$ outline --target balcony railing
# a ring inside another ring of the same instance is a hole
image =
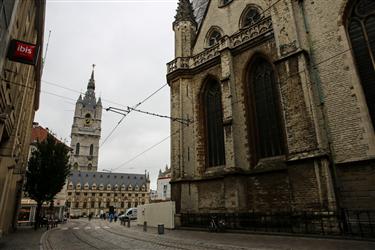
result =
[[[191,57],[179,57],[172,61],[167,64],[167,74],[171,73],[179,69],[191,69],[199,66],[219,56],[220,55],[220,51],[226,48],[235,48],[253,40],[266,34],[273,30],[271,18],[270,16],[263,19],[257,23],[251,26],[236,33],[230,37],[226,36],[222,37],[219,42],[215,45],[206,49],[200,53],[197,54]]]

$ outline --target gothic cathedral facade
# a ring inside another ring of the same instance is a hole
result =
[[[171,116],[184,118],[191,121],[189,125],[171,122],[171,138],[172,198],[176,203],[176,214],[229,213],[233,214],[254,212],[295,211],[331,211],[339,213],[343,209],[360,211],[365,210],[375,210],[374,188],[375,172],[375,28],[375,5],[373,0],[333,0],[329,1],[277,0],[179,0],[173,28],[175,35],[175,59],[167,64],[167,78],[171,92]]]
[[[99,142],[101,134],[101,127],[102,107],[101,98],[96,99],[95,92],[95,87],[94,70],[93,70],[87,86],[87,90],[83,98],[80,94],[76,103],[71,134],[71,147],[73,151],[71,155],[71,163],[73,170],[88,171],[97,171],[99,150]]]

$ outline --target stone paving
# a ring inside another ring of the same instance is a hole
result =
[[[0,239],[0,249],[19,250],[34,250],[40,249],[39,243],[42,235],[46,231],[45,227],[35,231],[32,227],[28,226],[26,227],[22,227],[18,228],[15,232],[9,234]]]
[[[197,250],[210,249],[225,250],[229,249],[238,250],[312,250],[320,249],[325,250],[339,250],[343,249],[358,250],[371,250],[375,249],[375,242],[311,238],[267,235],[224,233],[213,233],[198,231],[176,230],[165,230],[165,234],[158,236],[156,228],[147,228],[147,232],[143,232],[143,227],[137,226],[134,221],[129,229],[119,223],[111,223],[101,220],[94,220],[90,221],[81,219],[83,220],[72,220],[65,224],[59,225],[59,227],[46,232],[45,229],[37,231],[40,235],[31,232],[22,234],[21,231],[9,236],[5,244],[0,245],[0,249],[39,249],[39,239],[42,233],[47,232],[41,237],[42,249],[46,250],[51,249],[84,249],[131,249],[135,250],[148,249],[172,249]],[[13,245],[7,242],[14,239]],[[22,244],[17,247],[17,242]]]

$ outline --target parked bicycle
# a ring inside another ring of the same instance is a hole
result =
[[[226,224],[224,219],[218,219],[217,216],[211,216],[210,219],[208,227],[208,230],[211,232],[224,232],[226,228]]]

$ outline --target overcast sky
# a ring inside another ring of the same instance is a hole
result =
[[[36,114],[35,121],[51,130],[70,145],[70,135],[75,104],[80,92],[85,92],[92,68],[91,64],[95,64],[96,95],[102,97],[103,107],[122,107],[114,103],[132,107],[166,83],[166,63],[172,60],[174,55],[174,36],[172,25],[178,0],[119,0],[85,1],[47,0],[45,32],[45,50],[49,29],[51,32],[42,81],[42,89],[39,109]],[[142,173],[146,170],[150,172],[151,188],[155,189],[158,170],[170,164],[170,138],[134,160],[131,160],[141,153],[170,135],[170,120],[132,112],[123,121],[108,140],[99,148],[99,163],[98,170],[118,168],[114,172]],[[138,108],[146,111],[169,115],[170,109],[169,85],[168,85]],[[101,144],[120,119],[120,115],[103,110]],[[55,85],[75,90],[71,91]]]

